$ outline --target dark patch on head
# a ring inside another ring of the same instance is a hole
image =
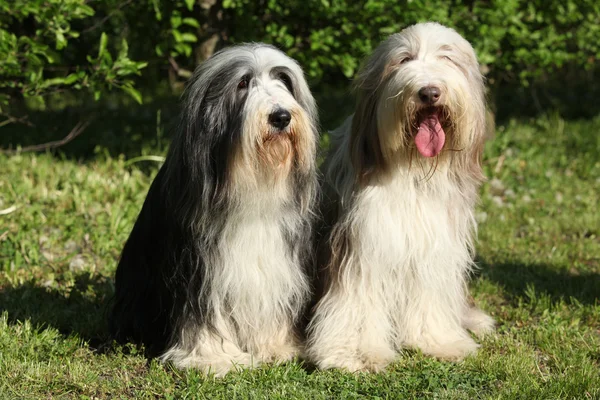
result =
[[[297,96],[296,89],[297,83],[294,76],[293,72],[287,67],[283,66],[278,66],[271,69],[270,74],[271,78],[278,80],[282,82],[286,88],[292,95],[295,99]]]

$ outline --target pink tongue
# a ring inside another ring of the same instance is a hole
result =
[[[415,137],[415,143],[418,150],[424,157],[433,157],[439,154],[445,143],[445,133],[436,114],[431,114],[423,119],[423,120],[420,124],[418,131]]]

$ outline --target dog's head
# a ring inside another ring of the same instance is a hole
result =
[[[173,153],[179,153],[177,162],[189,169],[190,176],[201,181],[204,188],[213,193],[224,187],[229,191],[258,191],[266,186],[289,187],[280,183],[289,181],[290,176],[310,176],[315,170],[315,155],[318,135],[316,106],[299,65],[276,48],[263,44],[243,44],[221,50],[197,67],[185,92],[182,125],[173,143]]]
[[[385,169],[395,164],[409,162],[427,166],[431,158],[435,164],[451,158],[453,166],[466,168],[476,174],[480,174],[480,158],[485,128],[485,104],[483,78],[472,46],[455,31],[436,23],[422,23],[407,28],[381,43],[364,65],[359,73],[356,83],[358,102],[352,126],[351,150],[354,167],[360,177],[367,176],[378,169]]]

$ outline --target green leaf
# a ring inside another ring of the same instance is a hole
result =
[[[57,78],[47,79],[43,81],[41,85],[40,84],[40,88],[46,88],[52,86],[60,85],[65,83],[65,78],[59,77]]]
[[[200,28],[200,24],[196,19],[189,17],[187,17],[183,19],[182,22],[187,25],[196,28]]]
[[[194,6],[195,0],[185,0],[186,5],[189,11],[193,11],[192,10]]]
[[[180,15],[173,15],[172,17],[171,15],[170,21],[172,28],[176,29],[177,28],[182,25],[182,19]]]
[[[63,49],[67,45],[67,41],[65,37],[63,32],[59,30],[58,29],[55,33],[56,41],[56,49],[59,50]]]
[[[151,0],[155,14],[155,18],[159,21],[163,20],[162,19],[162,14],[160,10],[159,4],[159,0]]]
[[[126,39],[123,39],[121,43],[121,47],[119,53],[118,59],[127,59],[128,53],[128,41],[127,43]]]
[[[100,40],[100,42],[98,54],[98,59],[102,58],[106,50],[107,44],[107,36],[105,32],[102,32]]]
[[[124,85],[120,87],[123,91],[130,95],[137,103],[142,104],[142,95],[134,88],[128,84],[129,85]]]
[[[172,34],[176,42],[179,42],[177,43],[184,41],[182,40],[182,36],[181,34],[177,29],[173,29],[172,32]]]
[[[189,44],[185,43],[177,43],[174,47],[174,49],[177,53],[181,55],[182,54],[187,57],[191,56],[192,48]]]
[[[182,33],[181,36],[181,40],[184,42],[197,42],[197,36],[191,33]]]
[[[93,16],[95,13],[94,9],[91,7],[87,5],[83,4],[79,4],[78,7],[79,12],[87,16]]]

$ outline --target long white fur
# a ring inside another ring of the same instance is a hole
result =
[[[264,202],[260,207],[240,207],[225,228],[219,248],[208,273],[213,276],[208,282],[214,287],[206,288],[210,293],[208,308],[216,310],[214,330],[204,329],[196,333],[195,344],[179,343],[161,357],[163,361],[170,360],[179,368],[194,367],[217,376],[224,376],[231,368],[256,366],[263,362],[281,362],[289,360],[298,355],[299,349],[290,324],[300,310],[293,305],[306,302],[309,295],[309,283],[299,267],[299,262],[288,254],[287,245],[283,240],[279,225],[283,219],[290,229],[295,229],[299,216],[285,210],[284,204],[275,204],[262,193]],[[226,301],[235,304],[232,308],[227,307]]]
[[[478,198],[479,170],[471,166],[467,151],[476,145],[484,133],[485,109],[482,80],[472,47],[453,30],[434,23],[414,25],[391,37],[380,46],[364,68],[359,80],[381,81],[384,87],[373,88],[379,95],[375,115],[355,114],[332,134],[333,146],[325,171],[327,184],[338,196],[341,210],[329,243],[335,253],[335,239],[343,235],[348,245],[337,266],[329,265],[332,282],[317,305],[308,330],[307,356],[321,368],[342,368],[352,371],[368,370],[377,371],[388,365],[403,347],[418,348],[427,354],[446,359],[460,359],[478,347],[465,328],[484,333],[493,330],[493,320],[479,309],[469,307],[466,288],[468,275],[472,268],[476,227],[474,208]],[[451,116],[452,127],[443,152],[435,158],[427,159],[416,152],[409,128],[419,107],[417,91],[428,84],[442,88],[442,101]],[[361,171],[356,171],[351,158],[353,118],[375,118],[374,128],[366,135],[378,135],[384,164],[364,185],[359,183]],[[412,62],[399,63],[404,57],[412,57]],[[390,74],[380,79],[372,74]]]
[[[301,208],[291,207],[295,194],[295,188],[290,176],[292,157],[271,157],[263,154],[262,143],[270,128],[267,123],[268,114],[280,107],[290,111],[293,119],[285,131],[297,130],[298,150],[298,162],[304,170],[314,169],[316,145],[314,100],[308,91],[300,66],[272,47],[259,47],[253,51],[258,72],[250,87],[243,113],[242,144],[233,164],[231,174],[231,193],[233,206],[228,212],[218,245],[205,264],[207,269],[203,292],[209,293],[207,309],[214,311],[210,327],[206,326],[192,333],[182,332],[178,341],[162,355],[161,361],[170,361],[179,368],[194,367],[217,376],[223,376],[233,368],[255,366],[263,362],[284,362],[299,354],[299,344],[292,325],[298,318],[310,296],[310,286],[297,251],[290,249],[283,236],[283,229],[294,233],[311,213],[312,204],[303,204]],[[295,75],[300,98],[307,103],[303,109],[282,82],[271,77],[268,72],[275,66],[285,66]],[[205,229],[211,229],[211,219],[208,215]],[[185,343],[184,338],[193,337],[193,343]],[[309,193],[306,197],[311,199],[314,194]]]

